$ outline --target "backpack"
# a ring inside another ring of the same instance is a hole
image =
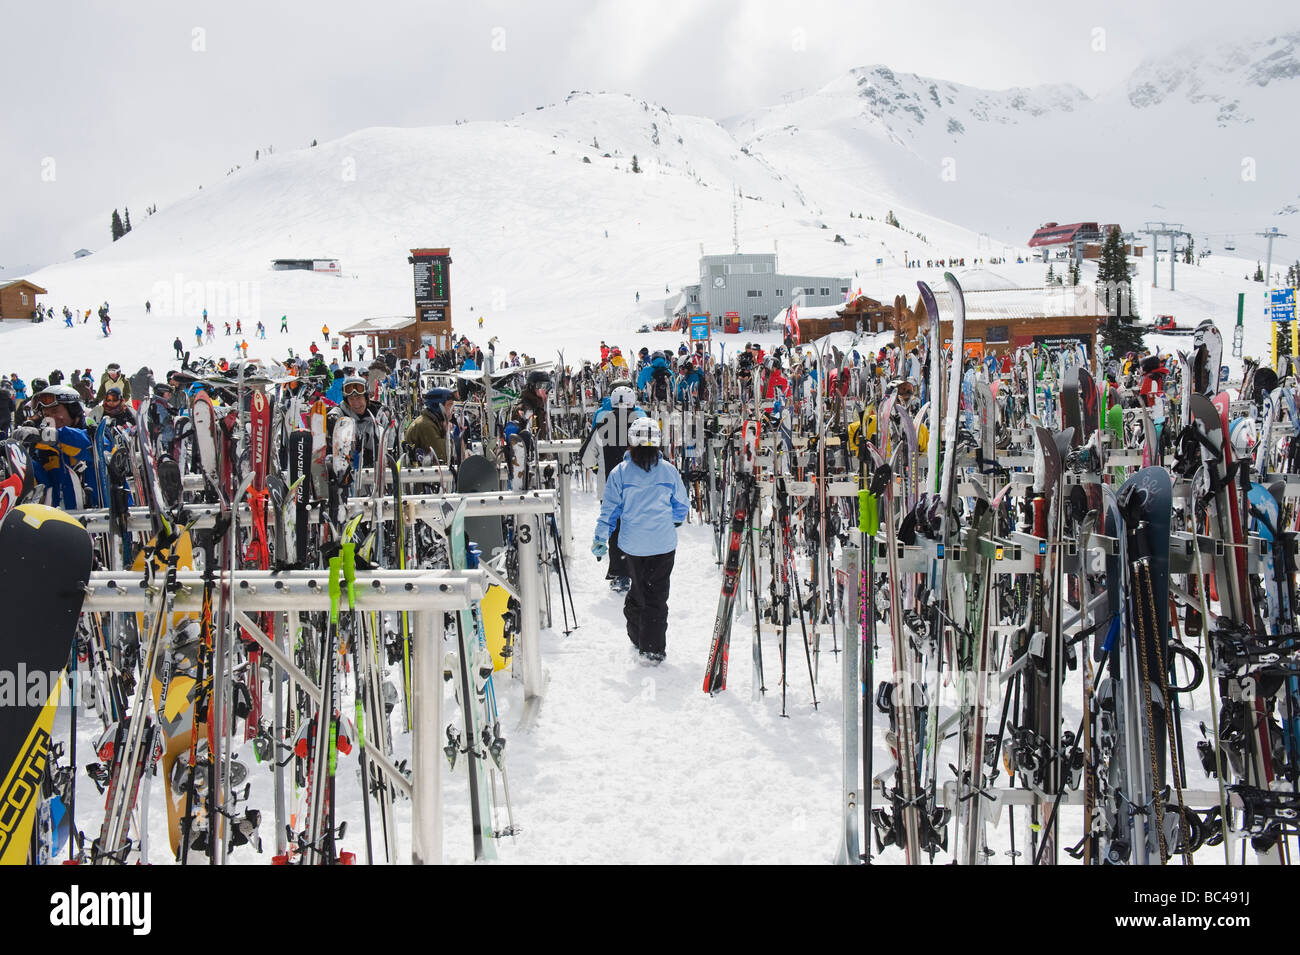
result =
[[[666,368],[656,367],[652,374],[652,397],[656,400],[667,400],[668,396],[668,384],[670,376],[670,371]]]

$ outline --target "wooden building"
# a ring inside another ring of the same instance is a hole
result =
[[[35,311],[38,307],[37,296],[48,294],[46,290],[23,278],[0,285],[0,320],[31,320]]]
[[[366,347],[367,362],[372,356],[392,351],[400,358],[412,359],[424,356],[424,348],[417,319],[413,316],[393,316],[369,318],[341,330],[339,334],[351,341],[354,355],[359,344]],[[362,342],[355,341],[357,337],[364,338]]]
[[[800,341],[809,342],[835,332],[843,331],[873,333],[887,330],[894,325],[894,309],[860,293],[840,304],[805,307],[796,307],[795,317],[798,324]],[[786,326],[788,309],[779,313],[774,325],[780,328]]]
[[[968,355],[1002,354],[1020,347],[1039,344],[1050,348],[1054,345],[1078,341],[1086,344],[1090,356],[1095,352],[1097,330],[1107,314],[1092,285],[1036,288],[982,289],[963,291],[966,308],[965,342]],[[906,349],[928,332],[930,317],[919,295],[910,309],[902,295],[895,297],[894,324],[897,342]],[[942,341],[946,344],[951,341],[952,303],[947,289],[935,289],[935,299],[940,313]]]

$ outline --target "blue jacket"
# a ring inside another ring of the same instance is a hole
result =
[[[688,374],[679,379],[676,390],[676,397],[678,401],[685,401],[693,391],[698,394],[704,385],[703,376],[699,369],[695,368]]]
[[[660,369],[666,371],[671,375],[671,370],[666,360],[661,356],[642,368],[638,375],[636,386],[639,391],[644,391],[653,379],[655,371]]]
[[[33,466],[37,483],[52,489],[51,506],[67,509],[100,506],[91,448],[91,441],[85,430],[71,426],[58,428],[58,446],[54,447],[43,443],[37,443]],[[79,470],[79,478],[73,474],[74,469]]]
[[[677,544],[675,524],[685,520],[689,510],[686,489],[676,468],[662,458],[648,472],[632,463],[630,454],[625,454],[624,459],[611,473],[606,483],[601,513],[596,525],[595,537],[607,541],[614,526],[619,526],[619,546],[625,553],[635,556],[652,556],[675,551]]]

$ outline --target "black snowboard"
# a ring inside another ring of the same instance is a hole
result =
[[[494,460],[480,455],[472,455],[465,458],[457,473],[457,493],[471,495],[500,491],[500,479],[497,465]],[[467,517],[465,521],[466,538],[478,546],[483,559],[490,559],[504,544],[503,520],[498,516]]]
[[[32,825],[36,816],[53,727],[55,704],[54,693],[70,654],[92,564],[92,541],[83,526],[60,510],[37,504],[23,504],[8,512],[0,523],[0,605],[6,608],[0,619],[0,806],[6,807],[6,824],[0,827],[0,864],[22,864],[26,858]]]

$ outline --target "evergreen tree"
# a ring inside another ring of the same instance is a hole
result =
[[[1253,280],[1257,282],[1263,282],[1265,279],[1263,272],[1261,263],[1257,262],[1257,269],[1255,274]]]
[[[1055,283],[1054,267],[1050,262],[1046,277],[1046,284],[1050,285]]]
[[[317,146],[317,140],[313,139],[311,143],[311,147],[313,147],[313,148]]]
[[[121,218],[116,208],[112,213],[111,224],[111,229],[112,241],[118,241],[124,234],[124,230]]]
[[[642,171],[639,166],[638,161],[636,154],[633,154],[632,160],[631,171],[634,173],[639,173]]]
[[[132,228],[129,215],[129,208],[124,208],[123,234],[129,233]]]
[[[899,221],[891,210],[887,214],[885,221],[887,225],[897,228],[901,228]]]
[[[1184,252],[1183,263],[1189,265],[1193,264],[1194,260],[1193,255],[1194,239],[1189,235]]]
[[[1131,284],[1126,250],[1120,230],[1116,225],[1110,229],[1103,244],[1099,263],[1096,287],[1099,300],[1106,310],[1107,316],[1100,329],[1101,344],[1110,346],[1118,356],[1130,351],[1139,352],[1143,347],[1143,334],[1136,322],[1137,317]]]
[[[1077,259],[1072,261],[1069,270],[1070,285],[1074,286],[1078,286],[1080,282],[1081,265]]]

